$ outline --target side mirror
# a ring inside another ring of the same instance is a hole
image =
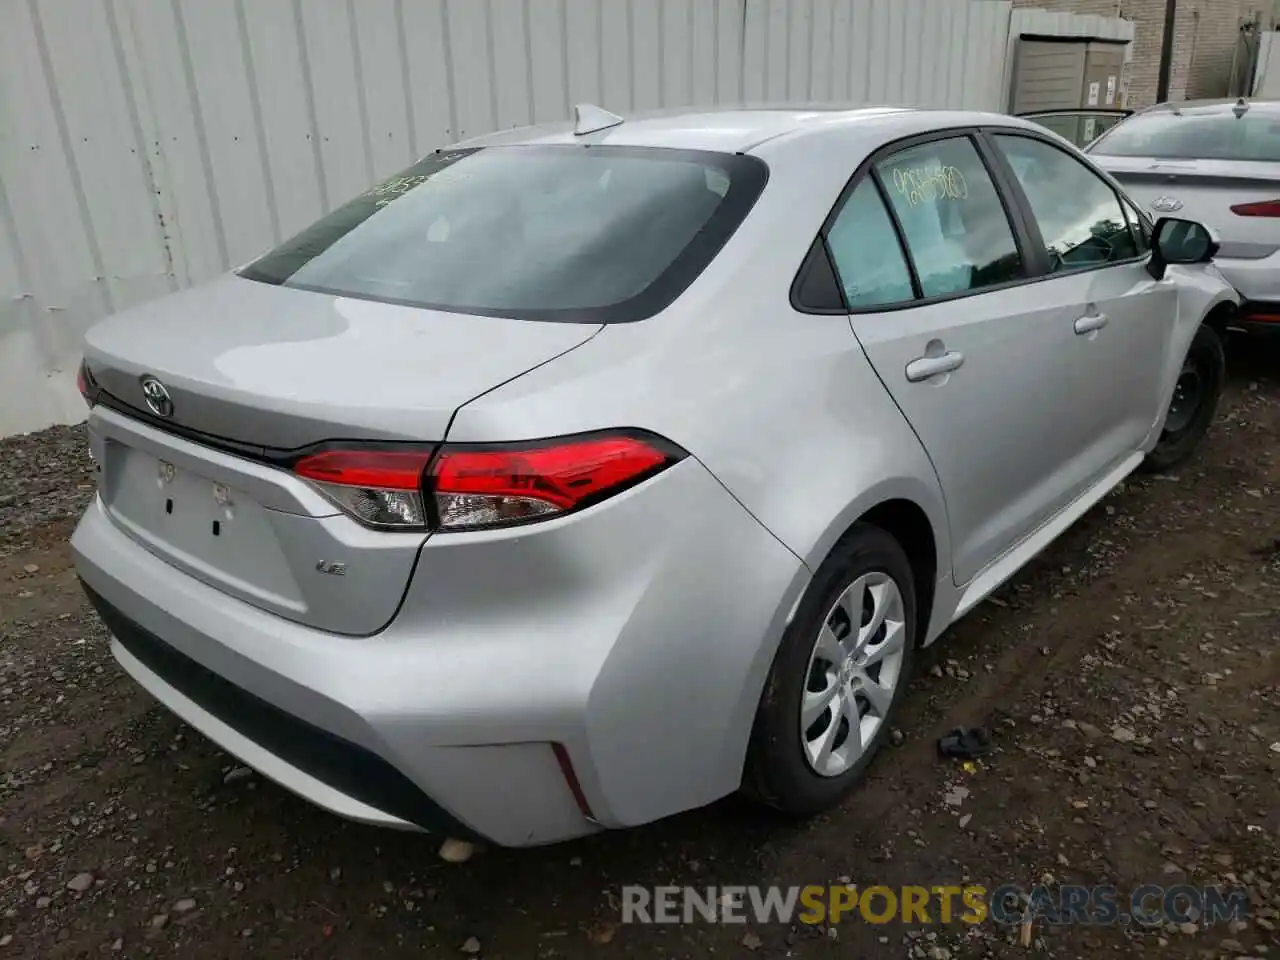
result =
[[[1201,264],[1211,262],[1219,250],[1220,244],[1209,228],[1197,222],[1167,217],[1158,220],[1154,228],[1152,239],[1152,251],[1147,269],[1156,280],[1163,280],[1168,264]]]

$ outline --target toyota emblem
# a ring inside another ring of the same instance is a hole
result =
[[[162,418],[169,418],[173,415],[174,409],[173,402],[167,389],[159,380],[152,376],[144,376],[141,380],[142,391],[147,407],[156,415]]]
[[[1181,209],[1183,205],[1182,201],[1170,196],[1161,196],[1153,201],[1150,205],[1153,210],[1163,213],[1170,213],[1175,212]]]

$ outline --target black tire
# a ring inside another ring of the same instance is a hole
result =
[[[1191,409],[1180,409],[1176,393],[1165,427],[1155,448],[1147,455],[1142,466],[1143,472],[1158,473],[1173,469],[1190,457],[1205,435],[1214,417],[1226,377],[1226,362],[1221,338],[1213,328],[1202,324],[1198,329],[1187,354],[1176,390],[1184,390],[1187,381],[1194,381],[1195,398]]]
[[[789,815],[809,816],[836,805],[860,779],[888,734],[911,676],[916,644],[917,609],[912,569],[904,550],[892,536],[878,527],[859,523],[846,534],[819,569],[781,643],[765,685],[753,727],[742,790],[755,799]],[[801,699],[810,681],[811,659],[819,632],[844,591],[864,574],[886,573],[898,587],[905,626],[905,642],[897,680],[887,713],[858,760],[836,776],[820,776],[810,763],[803,746],[800,719]]]

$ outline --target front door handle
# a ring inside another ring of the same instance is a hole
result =
[[[1098,330],[1106,326],[1108,322],[1108,318],[1105,314],[1099,313],[1098,314],[1081,317],[1074,322],[1074,330],[1077,335],[1085,335]]]
[[[964,356],[960,352],[951,351],[939,356],[927,356],[916,359],[907,364],[905,371],[907,380],[911,382],[920,382],[942,374],[949,373],[959,368],[964,363]]]

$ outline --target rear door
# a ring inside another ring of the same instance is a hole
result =
[[[892,147],[875,159],[830,223],[826,237],[851,313],[852,327],[879,376],[920,439],[934,465],[946,498],[953,548],[953,578],[962,585],[1068,503],[1091,478],[1082,464],[1082,432],[1062,427],[1081,397],[1070,359],[1079,347],[1071,326],[1078,314],[1074,298],[1051,297],[1044,285],[1030,283],[1038,266],[1023,255],[1029,241],[1016,211],[1006,208],[972,134],[950,132]]]

